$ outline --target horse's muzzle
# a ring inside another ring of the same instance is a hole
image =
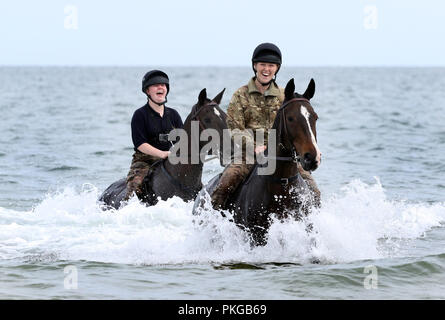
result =
[[[316,159],[316,157],[309,153],[306,153],[303,158],[303,159],[300,160],[302,166],[305,171],[313,171],[317,169],[318,167],[318,163]]]

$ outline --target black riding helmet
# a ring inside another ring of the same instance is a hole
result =
[[[282,55],[280,49],[275,45],[271,43],[263,43],[259,45],[255,48],[255,49],[252,56],[252,67],[255,74],[256,74],[255,67],[254,69],[254,64],[257,62],[265,62],[278,64],[278,69],[275,75],[277,74],[281,66],[282,62]]]
[[[162,71],[158,70],[151,70],[145,74],[142,80],[142,89],[143,93],[146,93],[146,89],[150,86],[156,84],[165,84],[167,88],[167,96],[169,92],[169,79],[167,75],[167,74]]]

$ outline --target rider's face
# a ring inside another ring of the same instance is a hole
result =
[[[148,96],[149,94],[152,100],[158,103],[161,103],[166,100],[165,99],[167,94],[167,88],[166,84],[156,84],[148,87],[147,92]]]
[[[257,78],[260,83],[269,83],[274,77],[278,69],[278,65],[273,63],[259,62],[258,62],[254,64],[255,71],[256,69],[256,74]]]

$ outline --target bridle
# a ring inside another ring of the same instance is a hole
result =
[[[177,179],[169,174],[164,165],[164,161],[162,161],[161,166],[161,170],[172,184],[175,185],[179,186],[179,188],[187,192],[192,194],[195,193],[200,190],[202,186],[200,186],[197,188],[192,186],[192,187],[183,184]],[[187,118],[191,121],[195,120],[198,121],[200,128],[203,130],[207,129],[203,124],[200,118],[199,117],[200,112],[206,107],[212,106],[215,107],[215,106],[219,108],[219,105],[215,102],[211,101],[210,103],[206,104],[197,110],[191,115]],[[190,152],[188,155],[188,159],[192,158],[191,157]],[[208,161],[212,160],[214,159],[210,159]]]
[[[280,142],[279,146],[284,150],[289,150],[292,155],[287,157],[277,157],[279,156],[274,157],[275,160],[292,162],[296,163],[300,162],[301,157],[298,154],[292,142],[288,141],[291,146],[290,150]],[[286,107],[293,102],[298,101],[302,101],[306,102],[310,104],[309,100],[305,98],[299,98],[295,97],[287,101],[278,109],[276,117],[278,117],[280,112],[284,113],[283,114],[284,128],[284,133],[288,138],[288,130],[286,122],[285,111]],[[267,178],[284,186],[298,179],[300,175],[298,171],[297,174],[291,177],[283,178],[279,178],[272,176],[264,176]],[[267,158],[272,158],[269,156],[267,156]]]
[[[295,163],[299,162],[301,158],[298,154],[292,142],[290,140],[289,143],[291,146],[290,150],[284,145],[280,142],[279,145],[283,150],[289,150],[292,155],[288,157],[274,157],[275,160],[284,161],[290,161]],[[278,117],[280,112],[284,113],[283,114],[284,128],[284,132],[287,137],[289,136],[288,131],[285,114],[285,108],[290,104],[293,102],[298,101],[302,101],[306,102],[310,104],[309,100],[305,98],[299,98],[295,97],[287,101],[278,109],[276,117]],[[269,155],[268,158],[270,158]]]
[[[205,108],[203,107],[207,107],[211,106],[220,108],[219,107],[219,105],[215,102],[211,101],[210,103],[206,104],[194,112],[193,114],[189,116],[190,121],[197,120],[199,123],[200,128],[203,130],[207,129],[207,127],[206,129],[202,123],[202,122],[198,116],[200,112]]]
[[[206,130],[207,129],[203,124],[201,120],[201,119],[198,118],[199,113],[203,110],[204,107],[210,107],[208,106],[216,107],[220,112],[224,113],[225,112],[221,110],[218,103],[211,101],[210,103],[206,104],[197,110],[191,115],[188,117],[190,120],[191,121],[195,120],[198,121],[200,129],[202,130]],[[219,158],[219,156],[215,156],[204,160],[204,162],[206,162]],[[188,156],[189,160],[191,157],[190,153]]]

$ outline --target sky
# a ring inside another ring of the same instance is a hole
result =
[[[249,66],[254,47],[263,42],[272,42],[279,46],[283,54],[283,62],[288,66],[445,66],[445,0],[305,0],[134,0],[38,0],[16,0],[12,1],[2,0],[0,4],[0,65],[44,65],[191,66]]]

